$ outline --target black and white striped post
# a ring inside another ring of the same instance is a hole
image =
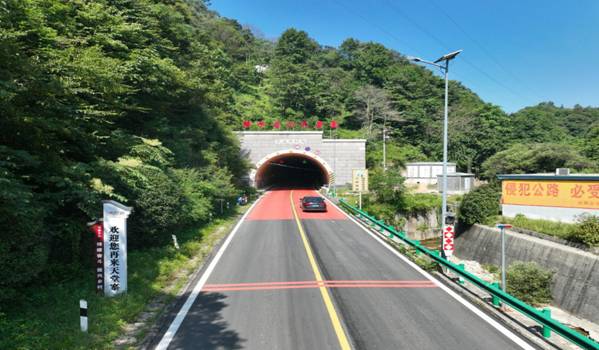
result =
[[[87,301],[85,300],[80,300],[79,305],[80,303],[80,321],[81,331],[86,332],[88,331],[88,310]]]

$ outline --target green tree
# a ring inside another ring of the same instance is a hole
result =
[[[556,168],[566,167],[579,171],[593,168],[593,163],[583,156],[573,146],[561,144],[548,144],[516,144],[505,150],[497,153],[485,161],[482,166],[483,176],[488,179],[494,179],[497,174],[512,174],[554,172]]]
[[[495,183],[486,184],[474,189],[465,195],[460,205],[459,212],[459,221],[465,225],[470,226],[479,223],[485,224],[489,218],[499,214],[500,210],[500,204],[501,190],[498,183],[494,182]]]

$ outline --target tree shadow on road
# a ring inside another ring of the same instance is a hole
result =
[[[239,334],[235,330],[229,329],[229,324],[222,318],[221,311],[228,305],[223,301],[228,297],[220,293],[209,293],[201,292],[185,318],[168,349],[241,349],[245,339],[240,338]]]

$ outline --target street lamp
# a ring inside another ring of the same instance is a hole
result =
[[[506,253],[505,252],[505,229],[509,229],[513,226],[509,224],[499,224],[496,226],[500,229],[501,235],[501,279],[502,281],[501,286],[503,291],[506,292],[506,266],[505,257]]]
[[[386,127],[386,116],[385,114],[384,118],[382,134],[383,138],[383,170],[384,172],[387,170],[386,161],[386,140],[389,139],[386,132],[387,132]]]
[[[447,160],[448,138],[448,76],[449,62],[462,52],[462,50],[458,50],[447,54],[432,62],[421,59],[417,57],[408,57],[409,60],[435,66],[439,68],[444,73],[445,83],[445,94],[444,117],[443,140],[443,165],[442,188],[442,209],[441,222],[443,226],[446,220],[447,208]],[[443,245],[440,249],[443,250]],[[445,64],[438,64],[443,62]]]

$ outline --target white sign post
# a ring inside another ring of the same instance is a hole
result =
[[[127,291],[127,219],[133,209],[115,201],[109,200],[103,201],[104,251],[104,295],[111,297]]]
[[[448,258],[452,256],[454,251],[454,240],[455,234],[454,229],[454,225],[444,225],[443,234],[443,251],[446,258]]]

